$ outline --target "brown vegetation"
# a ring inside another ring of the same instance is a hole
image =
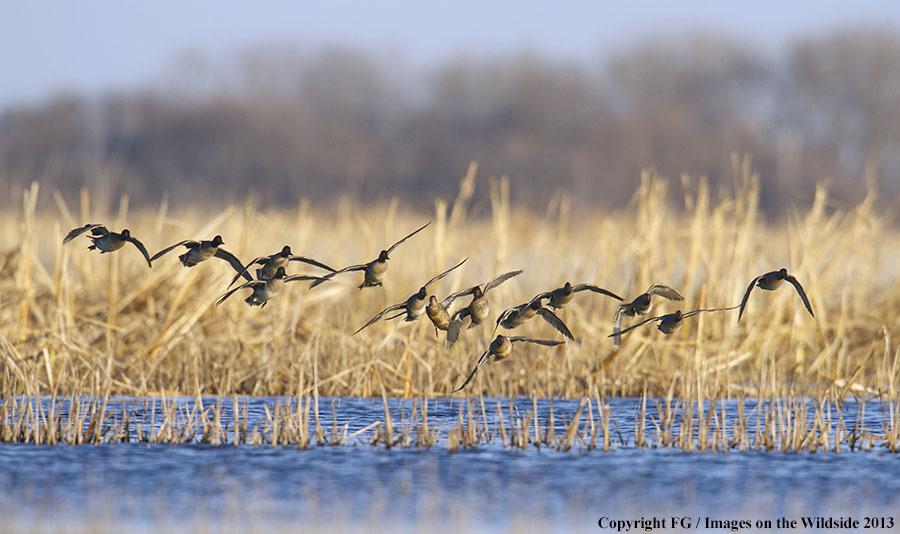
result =
[[[130,212],[124,197],[116,215],[92,211],[87,192],[75,212],[53,193],[59,209],[34,212],[37,184],[25,196],[23,209],[2,214],[2,242],[14,245],[3,251],[0,320],[0,391],[3,395],[146,394],[278,395],[443,396],[457,388],[488,343],[494,320],[501,310],[568,281],[597,283],[629,298],[656,282],[677,287],[687,299],[677,305],[684,310],[737,304],[753,276],[785,265],[805,285],[817,318],[809,317],[793,290],[754,293],[739,325],[734,312],[702,314],[686,322],[682,331],[667,337],[650,327],[631,332],[615,353],[609,337],[616,300],[585,293],[559,313],[579,340],[554,348],[523,346],[507,361],[484,366],[465,394],[503,396],[674,395],[688,399],[758,395],[763,385],[771,395],[835,393],[880,394],[895,400],[900,349],[894,336],[899,316],[896,251],[900,235],[873,206],[875,190],[849,212],[831,208],[825,187],[817,188],[815,204],[776,226],[764,223],[758,211],[759,180],[735,159],[738,195],[715,197],[705,180],[682,179],[684,210],[667,205],[670,183],[648,172],[627,210],[574,217],[564,196],[538,218],[511,205],[507,181],[491,181],[491,220],[470,218],[475,167],[463,181],[453,206],[437,200],[432,211],[409,209],[396,202],[376,207],[344,202],[329,208],[304,202],[295,210],[257,210],[249,200],[244,206]],[[244,260],[277,251],[287,242],[296,252],[339,267],[370,259],[385,245],[430,219],[433,225],[393,252],[384,287],[358,290],[359,273],[349,273],[309,291],[302,282],[291,284],[264,309],[250,308],[235,297],[216,309],[213,304],[235,274],[225,261],[206,262],[187,270],[173,258],[163,258],[150,269],[132,246],[104,256],[81,248],[86,242],[60,243],[67,230],[88,222],[104,222],[116,230],[127,227],[153,251],[176,240],[224,235],[226,246]],[[484,326],[466,331],[454,349],[447,349],[424,317],[415,323],[378,322],[355,336],[349,335],[377,311],[414,293],[427,277],[467,256],[469,261],[432,288],[440,297],[518,267],[526,272],[491,292],[492,314]],[[539,320],[517,329],[516,334],[555,339],[556,331]],[[655,311],[674,311],[676,303],[661,300]]]

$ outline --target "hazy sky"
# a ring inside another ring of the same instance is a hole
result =
[[[561,0],[551,2],[464,0],[434,2],[426,0],[366,1],[329,0],[320,2],[231,2],[219,0],[67,1],[26,0],[6,2],[0,13],[0,107],[17,102],[33,102],[64,89],[89,92],[153,82],[177,54],[190,50],[221,55],[260,43],[337,44],[398,51],[417,62],[429,62],[459,52],[496,54],[524,48],[552,55],[590,58],[654,32],[676,32],[687,29],[717,29],[771,50],[792,37],[853,23],[879,23],[900,29],[900,3],[895,0],[811,1],[792,2],[767,0],[728,2],[690,0],[617,2]]]

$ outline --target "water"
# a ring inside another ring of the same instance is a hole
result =
[[[616,520],[657,518],[669,522],[672,516],[687,516],[691,522],[717,520],[775,521],[780,518],[799,520],[805,515],[839,518],[892,517],[896,526],[900,516],[900,456],[877,447],[871,452],[795,454],[767,452],[687,453],[672,449],[634,448],[635,399],[615,399],[609,402],[620,433],[614,433],[615,451],[560,452],[547,448],[505,449],[498,439],[473,449],[447,452],[445,431],[456,425],[460,400],[429,400],[429,424],[442,427],[442,437],[433,449],[369,447],[370,433],[339,447],[312,447],[308,449],[238,446],[117,444],[93,446],[0,445],[0,531],[96,531],[160,532],[175,531],[456,532],[460,531],[573,532],[597,530],[600,517]],[[385,417],[380,399],[336,399],[337,422],[354,431]],[[578,401],[553,401],[558,435],[577,408]],[[873,402],[866,410],[864,425],[876,432],[881,426],[881,407]],[[264,418],[263,404],[274,405],[275,399],[248,399],[251,418]],[[395,423],[412,408],[411,402],[391,400]],[[320,400],[321,424],[331,429],[331,399]],[[843,407],[847,428],[855,424],[856,405]],[[539,420],[546,421],[551,404],[539,401]],[[485,400],[491,427],[496,400]],[[531,407],[531,399],[516,402],[521,414]],[[127,402],[114,409],[135,409],[140,405]]]

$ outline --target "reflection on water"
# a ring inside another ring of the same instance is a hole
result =
[[[623,399],[610,401],[622,439],[616,434],[616,451],[605,453],[600,450],[564,453],[545,448],[507,449],[497,440],[474,449],[450,453],[444,448],[387,450],[357,442],[338,447],[314,447],[303,450],[285,447],[120,444],[97,446],[66,446],[0,445],[0,531],[57,531],[83,522],[100,530],[104,524],[131,531],[189,530],[296,530],[300,525],[316,531],[390,530],[394,532],[491,531],[584,531],[596,528],[600,516],[619,518],[682,515],[754,520],[810,514],[832,516],[894,513],[900,508],[900,456],[885,451],[802,454],[731,452],[724,454],[693,454],[671,449],[642,449],[633,447],[636,400]],[[352,432],[383,416],[381,400],[340,399],[335,411],[341,425],[348,422]],[[447,427],[457,422],[459,401],[429,401],[429,423]],[[578,401],[554,401],[560,433],[577,408]],[[881,412],[874,406],[866,412],[867,423],[877,429]],[[252,412],[264,417],[263,404],[273,399],[250,399]],[[321,425],[331,425],[330,401],[324,400]],[[541,420],[547,420],[549,402],[540,401]],[[398,412],[412,404],[391,401]],[[532,403],[522,400],[522,411]],[[846,408],[848,418],[857,410]]]

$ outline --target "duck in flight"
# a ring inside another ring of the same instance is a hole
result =
[[[731,306],[733,307],[709,309],[699,309],[683,313],[679,310],[672,313],[646,319],[628,328],[609,335],[608,337],[620,336],[653,321],[659,321],[657,328],[662,332],[667,335],[673,334],[681,329],[683,325],[683,320],[703,312],[716,312],[733,310],[738,308],[738,306]]]
[[[463,321],[467,316],[470,320],[469,329],[481,323],[488,317],[490,310],[490,304],[485,295],[492,289],[498,286],[507,280],[522,273],[522,270],[515,270],[500,275],[486,283],[483,287],[479,286],[472,287],[469,291],[474,298],[467,306],[459,310],[452,315],[447,334],[447,343],[452,346],[458,338],[461,331]]]
[[[265,280],[274,277],[279,267],[287,267],[290,261],[297,261],[309,264],[327,271],[334,273],[335,269],[315,260],[301,256],[292,255],[291,246],[285,245],[280,252],[267,256],[258,257],[252,260],[237,273],[229,285],[231,286],[255,264],[263,266],[260,268],[256,269],[256,280]]]
[[[786,267],[779,270],[766,273],[754,278],[749,285],[741,301],[738,322],[740,321],[742,315],[751,292],[756,287],[766,290],[773,291],[777,289],[786,281],[794,287],[801,299],[806,309],[811,316],[815,317],[806,293],[798,280],[787,272]]]
[[[621,344],[621,338],[619,334],[623,316],[635,317],[637,315],[647,315],[653,308],[652,296],[659,296],[670,300],[677,301],[683,300],[683,296],[677,291],[669,286],[654,284],[649,287],[646,292],[638,296],[630,302],[619,305],[614,316],[614,329],[613,337],[614,346],[617,347]]]
[[[178,257],[179,261],[186,267],[192,267],[213,257],[226,261],[239,273],[243,271],[244,267],[240,260],[232,254],[220,247],[225,243],[220,235],[217,235],[211,240],[196,241],[192,240],[185,240],[174,244],[157,252],[151,259],[152,262],[161,257],[177,247],[182,246],[186,247],[187,251]],[[248,273],[244,272],[243,275],[247,281],[254,281]]]
[[[87,237],[93,242],[88,248],[90,250],[98,250],[102,253],[109,253],[120,249],[127,243],[132,243],[140,252],[148,263],[148,267],[152,268],[152,261],[144,245],[138,240],[131,236],[129,229],[123,229],[120,233],[110,232],[103,224],[87,224],[83,226],[72,230],[64,237],[63,244],[66,244],[86,232],[90,230],[91,234]]]
[[[366,328],[380,319],[386,314],[396,311],[401,310],[398,314],[386,318],[385,320],[391,320],[406,314],[405,322],[413,322],[425,313],[426,306],[427,288],[432,284],[443,278],[467,261],[467,257],[454,266],[437,275],[424,284],[417,293],[415,293],[403,302],[388,307],[377,314],[365,324],[356,331],[354,335]]]
[[[231,289],[222,296],[215,304],[217,307],[221,304],[234,293],[242,289],[252,289],[252,293],[244,300],[248,305],[264,307],[270,299],[277,295],[284,289],[285,283],[294,281],[317,280],[321,278],[319,277],[304,275],[298,275],[286,276],[285,267],[278,267],[273,277],[263,280],[253,280]]]
[[[451,315],[449,312],[450,307],[457,298],[472,294],[474,288],[469,288],[451,294],[444,299],[439,301],[435,295],[431,295],[425,310],[435,329],[435,335],[437,336],[439,331],[448,331],[451,321]]]
[[[497,335],[488,348],[480,357],[476,365],[468,376],[463,384],[454,391],[454,393],[463,389],[472,379],[480,368],[490,361],[498,361],[503,360],[510,356],[513,344],[520,342],[525,342],[538,344],[546,346],[557,346],[566,342],[563,341],[534,339],[526,337]]]
[[[542,295],[538,295],[528,302],[512,308],[503,311],[497,319],[494,331],[496,333],[497,328],[502,327],[508,330],[514,329],[522,325],[537,314],[566,337],[571,340],[575,339],[572,333],[562,320],[552,311],[541,304]]]
[[[314,282],[310,287],[314,287],[325,281],[329,280],[336,275],[346,272],[357,271],[364,271],[364,279],[362,283],[358,288],[382,286],[384,277],[388,267],[387,261],[390,259],[390,253],[398,246],[410,238],[430,225],[430,221],[392,245],[389,249],[382,250],[377,258],[365,264],[354,265],[346,267],[331,273],[323,277],[321,281]]]
[[[585,291],[589,291],[605,295],[620,301],[625,299],[610,291],[595,285],[585,283],[574,285],[567,281],[562,287],[540,294],[536,298],[542,299],[547,298],[549,300],[547,305],[555,309],[560,309],[566,306],[574,299],[575,293]]]

